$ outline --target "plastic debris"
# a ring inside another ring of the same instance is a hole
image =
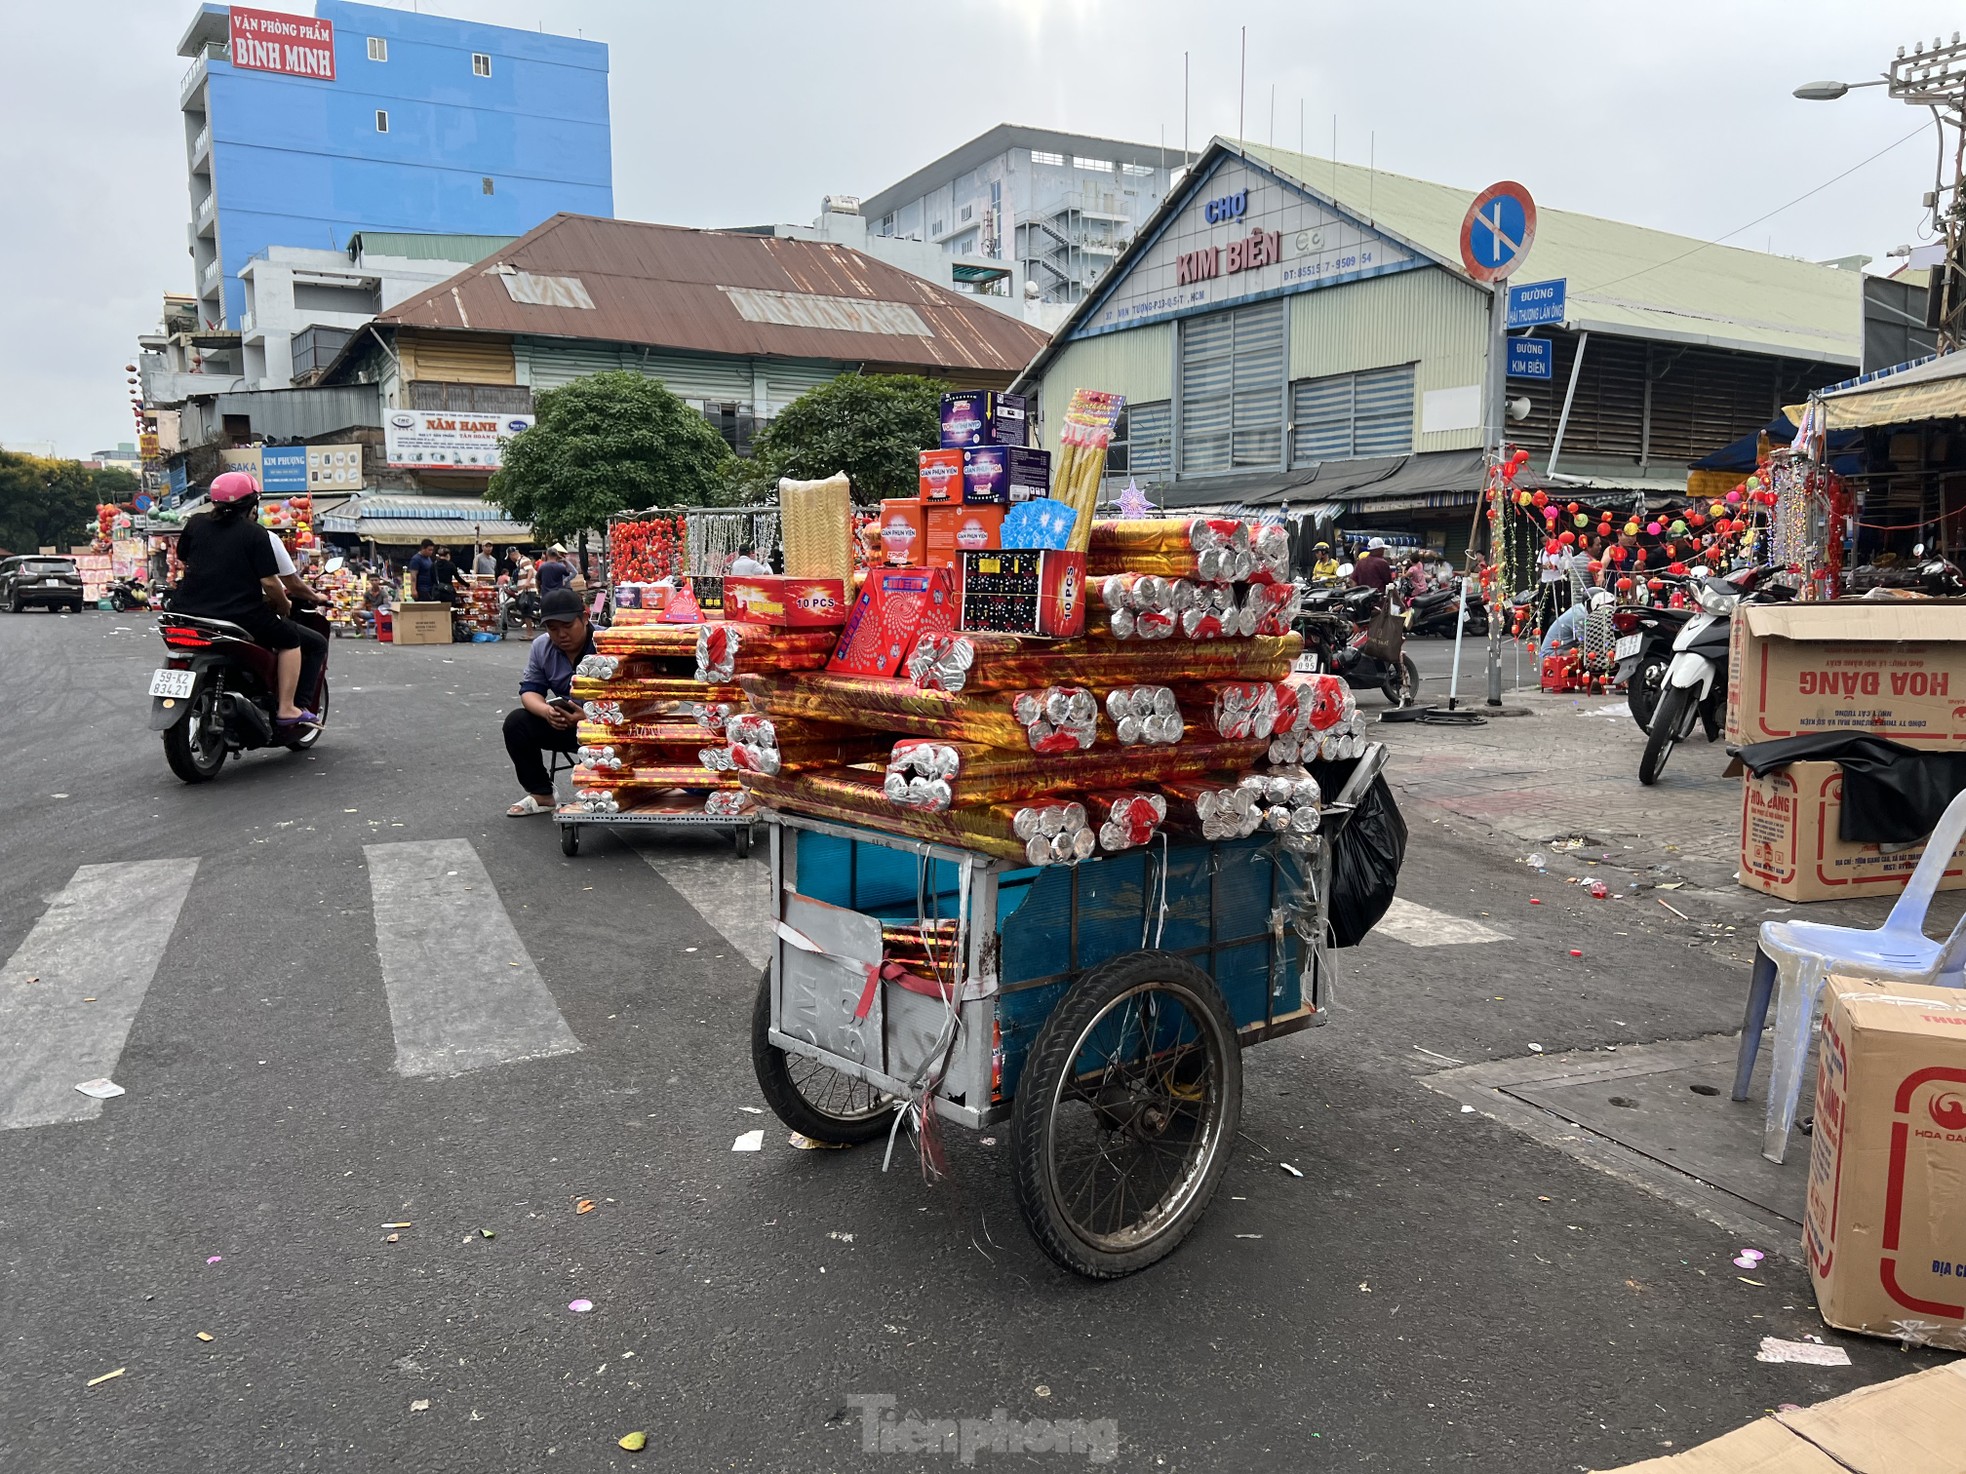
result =
[[[1529,900],[1529,904],[1534,905],[1538,905],[1542,904],[1541,899],[1537,897],[1531,897]]]
[[[196,1339],[202,1342],[212,1342],[215,1338],[211,1333],[204,1331],[200,1331],[196,1333]]]
[[[738,1107],[741,1112],[752,1114],[763,1114],[762,1108],[754,1106],[747,1105]]]
[[[583,1215],[593,1212],[596,1206],[594,1200],[582,1198],[576,1204],[574,1210],[577,1215]]]
[[[1533,870],[1540,871],[1547,869],[1547,858],[1541,852],[1533,852],[1527,858],[1525,863]]]
[[[128,1368],[120,1367],[110,1372],[89,1380],[85,1385],[92,1387],[123,1376]]]
[[[1583,952],[1579,949],[1570,949],[1569,954],[1573,958],[1580,958],[1583,956]]]
[[[1544,1046],[1536,1042],[1530,1042],[1527,1046],[1531,1052],[1539,1054],[1544,1052]]]
[[[1239,1239],[1261,1239],[1264,1235],[1253,1233],[1242,1233],[1234,1236]]]
[[[495,1239],[496,1235],[495,1231],[484,1228],[479,1229],[480,1237],[485,1240],[490,1240]]]
[[[218,1255],[211,1255],[206,1261],[208,1266],[222,1262],[222,1256]]]
[[[106,1077],[100,1077],[77,1084],[74,1089],[88,1097],[99,1100],[112,1098],[124,1095],[126,1090]],[[90,998],[83,1001],[95,1001]]]
[[[394,1244],[399,1242],[400,1234],[396,1233],[391,1233],[385,1236],[384,1242],[388,1244]]]
[[[570,1301],[567,1307],[574,1314],[584,1314],[594,1309],[592,1300],[581,1298]]]
[[[828,1232],[827,1237],[832,1240],[851,1244],[854,1240],[854,1234],[850,1232],[845,1232],[834,1230]]]
[[[400,1222],[387,1222],[380,1226],[386,1229],[405,1229],[413,1226],[412,1222],[408,1221]]]
[[[430,1399],[418,1399],[410,1403],[409,1411],[413,1413],[428,1411],[431,1405]]]
[[[1606,899],[1609,894],[1609,887],[1602,881],[1592,881],[1588,887],[1589,893],[1595,899]]]
[[[1463,1104],[1460,1108],[1460,1113],[1474,1113],[1475,1109],[1472,1105]]]
[[[845,1149],[846,1144],[825,1142],[814,1139],[794,1131],[788,1138],[788,1144],[796,1149],[805,1150],[840,1150]]]
[[[756,1152],[762,1150],[763,1131],[759,1129],[743,1133],[736,1138],[732,1147],[732,1152]]]
[[[1295,1178],[1302,1178],[1304,1174],[1292,1164],[1285,1162],[1281,1162],[1277,1165],[1284,1171]]]
[[[642,1451],[647,1445],[647,1435],[645,1431],[636,1430],[623,1435],[617,1442],[619,1447],[626,1451],[635,1452]]]
[[[1786,1340],[1770,1336],[1761,1338],[1756,1361],[1768,1363],[1796,1363],[1824,1366],[1847,1366],[1852,1363],[1845,1348],[1804,1341]]]

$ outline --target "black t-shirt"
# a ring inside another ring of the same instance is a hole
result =
[[[173,607],[185,613],[229,620],[249,618],[266,607],[260,579],[277,575],[277,566],[268,535],[252,514],[239,514],[221,521],[207,512],[188,519],[180,536],[179,553],[185,572],[178,585]]]

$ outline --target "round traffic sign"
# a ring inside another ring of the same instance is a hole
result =
[[[1536,227],[1536,208],[1528,190],[1518,183],[1506,180],[1490,186],[1476,197],[1465,216],[1460,235],[1460,249],[1465,268],[1477,282],[1488,283],[1511,275],[1528,255]]]

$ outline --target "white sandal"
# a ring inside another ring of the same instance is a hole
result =
[[[553,812],[553,805],[541,805],[533,795],[528,794],[520,801],[509,807],[506,812],[507,817],[521,817]]]

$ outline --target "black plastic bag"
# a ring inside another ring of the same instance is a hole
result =
[[[1328,913],[1334,946],[1355,947],[1384,915],[1393,899],[1408,840],[1408,829],[1382,773],[1374,778],[1345,827],[1332,842],[1331,890]],[[1335,797],[1356,766],[1357,760],[1315,763],[1310,769],[1327,797]]]

